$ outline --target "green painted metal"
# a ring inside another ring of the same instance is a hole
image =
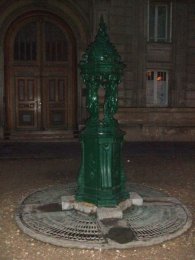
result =
[[[83,55],[79,65],[81,71],[81,75],[86,86],[87,94],[86,98],[87,108],[90,116],[86,123],[86,127],[82,132],[80,136],[82,147],[82,160],[79,174],[77,191],[76,196],[77,201],[83,201],[93,203],[98,206],[111,207],[116,205],[128,197],[125,187],[125,177],[121,155],[124,133],[119,127],[118,123],[114,116],[118,109],[118,84],[120,83],[125,65],[122,63],[121,58],[117,51],[109,39],[107,32],[107,28],[101,16],[98,32],[94,42],[89,46]],[[100,108],[98,92],[101,87],[105,92],[105,98],[103,108],[103,119],[100,121]]]

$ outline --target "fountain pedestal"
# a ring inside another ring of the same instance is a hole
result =
[[[94,204],[98,206],[111,207],[116,205],[120,202],[128,197],[128,194],[125,190],[125,177],[121,157],[121,151],[123,140],[124,134],[117,126],[111,129],[105,128],[87,128],[83,131],[81,135],[82,151],[82,161],[79,175],[78,184],[78,188],[76,196],[76,200],[81,201],[86,201]]]

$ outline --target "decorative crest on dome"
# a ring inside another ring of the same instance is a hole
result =
[[[103,17],[102,15],[100,19],[99,28],[97,34],[95,38],[95,41],[90,44],[87,49],[83,55],[79,65],[81,69],[81,73],[86,73],[97,74],[98,71],[100,74],[111,73],[122,73],[123,67],[124,69],[124,65],[121,61],[121,58],[119,54],[114,46],[111,42],[108,35],[107,31],[107,27],[104,21]]]
[[[79,65],[81,71],[81,75],[86,85],[87,91],[87,108],[91,116],[90,118],[90,122],[95,125],[99,125],[99,108],[98,91],[101,86],[105,89],[104,115],[104,119],[103,121],[104,125],[113,125],[115,121],[113,116],[116,112],[118,108],[118,92],[117,87],[120,82],[125,65],[121,60],[120,56],[116,49],[110,40],[107,31],[107,27],[104,21],[103,16],[101,16],[98,31],[94,41],[89,45],[87,49],[83,55]]]

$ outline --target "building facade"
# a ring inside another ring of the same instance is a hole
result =
[[[120,54],[126,66],[122,82],[119,86],[119,109],[116,116],[121,126],[126,132],[126,139],[130,141],[195,141],[195,2],[191,0],[97,0],[0,0],[0,7],[0,138],[13,140],[60,139],[70,139],[82,128],[87,117],[85,102],[86,92],[79,73],[78,66],[82,53],[93,39],[97,31],[100,17],[102,14],[107,25],[110,38]]]

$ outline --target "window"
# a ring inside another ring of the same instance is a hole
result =
[[[46,46],[45,51],[45,55],[46,61],[53,61],[51,62],[60,61],[67,61],[68,52],[67,47],[67,43],[66,38],[64,34],[61,30],[61,29],[55,26],[55,25],[48,22],[46,22],[45,25],[45,44]]]
[[[17,61],[34,61],[36,60],[37,52],[37,40],[36,27],[36,23],[29,23],[23,27],[22,28],[17,34],[14,43],[14,60]]]
[[[171,2],[167,1],[149,1],[148,4],[148,41],[155,42],[170,42],[171,40],[171,35],[172,31],[171,27],[172,13],[172,6]]]
[[[155,107],[166,107],[168,104],[168,72],[166,71],[160,71],[152,70],[148,70],[146,74],[146,105],[150,107],[152,106]]]
[[[40,40],[38,37],[38,30],[39,32],[38,26],[35,22],[31,22],[22,27],[22,28],[17,34],[14,43],[14,61],[36,61],[37,57],[38,46],[37,45]],[[44,22],[44,32],[40,31],[45,35],[41,36],[45,39],[45,60],[50,62],[67,61],[68,56],[67,41],[65,36],[62,30],[53,24],[49,22]],[[43,44],[39,44],[39,46],[41,45]]]

